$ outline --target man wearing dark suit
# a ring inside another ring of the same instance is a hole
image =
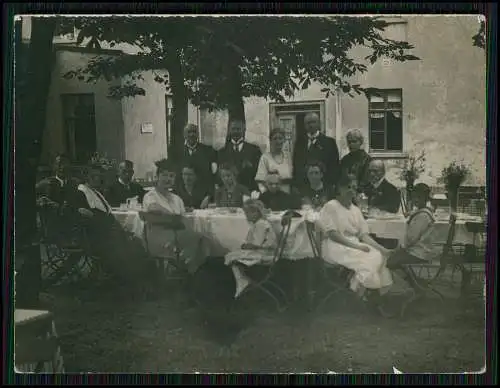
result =
[[[85,196],[78,189],[79,184],[78,180],[70,176],[70,160],[64,155],[58,155],[55,159],[53,168],[54,176],[43,179],[36,184],[36,189],[38,209],[46,224],[48,236],[56,241],[67,243],[73,240],[74,236],[73,232],[77,226],[80,216],[78,210],[87,206],[87,202]]]
[[[129,198],[138,197],[138,202],[141,203],[145,193],[145,191],[141,185],[132,181],[134,173],[134,166],[132,162],[127,159],[119,164],[118,169],[118,179],[109,187],[105,191],[104,195],[110,205],[117,208],[120,204],[125,203]]]
[[[199,142],[199,130],[197,125],[193,124],[187,124],[184,129],[184,144],[183,149],[177,161],[176,161],[181,168],[188,165],[194,167],[197,175],[197,185],[204,188],[209,191],[213,191],[215,182],[215,174],[217,171],[217,157],[216,152],[212,147]],[[182,185],[182,171],[178,171],[176,185]],[[173,150],[169,150],[169,155],[174,155]]]
[[[294,171],[294,178],[295,186],[300,189],[307,184],[306,175],[306,165],[313,160],[321,162],[325,166],[324,183],[329,186],[335,185],[339,175],[340,166],[339,165],[339,151],[335,139],[328,137],[320,132],[321,125],[319,115],[312,112],[305,115],[304,120],[304,124],[306,132],[306,137],[303,142],[302,139],[297,139],[295,146],[293,159]]]
[[[400,195],[399,190],[385,179],[385,166],[382,160],[372,160],[368,166],[369,183],[365,187],[363,191],[367,195],[369,207],[392,213],[397,213],[400,206]]]
[[[219,164],[232,164],[238,169],[238,183],[246,187],[251,191],[259,189],[255,181],[255,177],[260,159],[262,154],[259,147],[244,140],[245,130],[245,126],[242,120],[232,120],[229,124],[229,135],[225,145],[218,153],[218,160]]]

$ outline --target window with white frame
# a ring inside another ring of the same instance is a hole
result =
[[[378,89],[368,96],[369,100],[369,148],[371,152],[403,152],[403,120],[402,89]]]

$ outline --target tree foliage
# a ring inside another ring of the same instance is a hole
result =
[[[65,19],[65,23],[75,23],[80,31],[78,41],[82,43],[86,37],[106,42],[112,47],[119,43],[126,43],[139,47],[140,53],[134,56],[123,55],[112,58],[95,58],[84,68],[70,72],[67,76],[79,76],[91,81],[103,77],[109,78],[133,74],[143,70],[157,70],[156,82],[164,83],[168,89],[169,81],[168,76],[169,58],[174,55],[181,63],[186,91],[193,104],[208,109],[226,109],[233,101],[234,71],[235,66],[241,76],[241,97],[257,96],[281,102],[291,97],[298,91],[307,88],[313,81],[324,85],[323,91],[327,95],[334,92],[339,85],[344,92],[360,92],[364,89],[359,85],[351,85],[347,80],[357,73],[363,73],[382,56],[401,62],[419,59],[408,52],[413,48],[409,43],[385,38],[383,32],[388,25],[383,19],[370,17],[182,17],[156,18],[111,17],[106,18],[80,18],[72,20]],[[369,49],[369,54],[364,58],[350,57],[350,50],[357,46],[363,46]],[[133,76],[130,84],[125,85],[124,95],[128,96],[143,91],[132,88]],[[112,96],[120,96],[120,88],[115,88]]]
[[[485,49],[486,37],[486,29],[485,22],[484,20],[480,22],[479,30],[472,38],[473,42],[473,46],[479,47],[480,48]]]

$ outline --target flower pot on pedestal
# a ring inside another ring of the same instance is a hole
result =
[[[458,187],[456,188],[448,188],[448,190],[446,193],[447,198],[448,198],[450,210],[450,213],[453,213],[457,211],[458,205]]]
[[[407,212],[411,212],[413,209],[412,195],[414,188],[414,181],[407,181],[406,184],[406,205],[407,209],[406,210]]]

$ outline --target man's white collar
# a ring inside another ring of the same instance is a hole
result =
[[[312,135],[310,134],[307,135],[310,140],[314,140],[317,139],[318,135],[319,137],[320,132],[319,130],[317,131],[313,134]]]
[[[374,188],[378,188],[382,182],[385,178],[385,177],[386,176],[382,177],[379,181],[374,184],[373,185]]]
[[[125,186],[129,186],[130,184],[129,182],[128,184],[124,182],[123,181],[121,178],[118,178],[119,182],[123,185]]]
[[[184,143],[186,147],[190,149],[194,149],[198,146],[198,142],[197,141],[194,145],[190,145],[187,140]]]

